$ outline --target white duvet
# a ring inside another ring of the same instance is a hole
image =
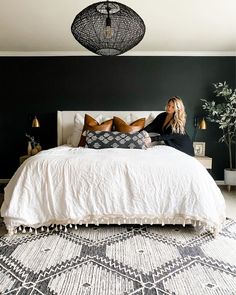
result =
[[[43,151],[25,161],[18,169],[5,189],[5,198],[1,210],[1,214],[10,233],[20,226],[25,226],[35,228],[56,224],[69,225],[67,224],[110,223],[182,223],[189,222],[202,224],[215,233],[219,231],[225,219],[225,203],[222,194],[207,170],[196,159],[168,146],[156,146],[146,150],[116,149],[104,149],[98,150],[83,148],[74,148],[67,146],[62,146]]]

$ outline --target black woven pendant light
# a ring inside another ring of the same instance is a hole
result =
[[[145,24],[139,15],[129,7],[120,3],[111,1],[104,1],[102,2],[94,3],[83,10],[76,16],[71,26],[72,33],[77,41],[87,49],[99,55],[104,55],[108,56],[121,54],[129,50],[138,44],[142,39],[145,33]]]

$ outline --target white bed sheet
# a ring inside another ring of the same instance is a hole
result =
[[[70,224],[127,223],[174,223],[197,222],[202,224],[217,234],[225,219],[225,203],[222,194],[207,170],[196,159],[168,146],[156,146],[146,150],[120,149],[104,149],[98,150],[83,148],[74,148],[64,145],[55,148],[43,151],[25,161],[18,169],[6,187],[4,200],[1,210],[7,229],[11,234],[18,226],[23,226],[35,228],[57,224],[66,225]]]

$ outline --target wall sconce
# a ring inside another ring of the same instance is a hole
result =
[[[194,117],[194,129],[193,142],[194,142],[196,138],[197,132],[198,129],[202,130],[206,130],[207,129],[207,125],[205,120],[204,117],[200,118],[198,117]]]
[[[207,127],[206,122],[204,118],[202,118],[199,123],[199,129],[203,130],[207,129]]]
[[[40,127],[40,124],[36,116],[35,116],[32,122],[32,126],[33,128],[37,128]]]

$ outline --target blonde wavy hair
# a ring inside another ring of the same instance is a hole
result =
[[[173,118],[168,125],[171,125],[172,129],[172,132],[175,133],[185,134],[186,115],[185,108],[183,102],[181,98],[177,96],[172,96],[168,101],[166,105],[166,109],[169,103],[172,102],[174,105],[175,112]]]

